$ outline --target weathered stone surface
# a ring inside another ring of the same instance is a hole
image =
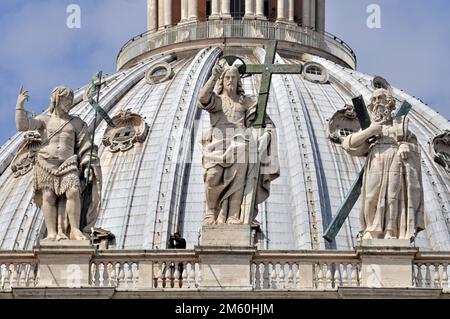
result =
[[[97,154],[97,147],[92,145],[88,125],[80,118],[69,114],[74,102],[74,92],[69,88],[61,86],[52,90],[50,111],[29,120],[24,104],[29,98],[28,92],[21,88],[16,105],[16,124],[18,131],[38,131],[37,135],[45,137],[44,139],[39,139],[39,145],[35,145],[33,159],[29,164],[34,164],[33,179],[33,201],[42,210],[48,234],[47,238],[51,240],[62,240],[66,239],[85,240],[86,236],[82,232],[89,232],[95,223],[99,212],[101,192],[101,171]],[[92,188],[87,186],[92,183]]]
[[[229,289],[250,290],[252,289],[251,280],[251,271],[250,267],[251,263],[251,259],[256,249],[246,248],[217,248],[199,248],[197,251],[199,257],[201,281],[201,287],[206,289],[210,288],[217,289]]]
[[[421,171],[421,156],[417,138],[409,129],[409,120],[406,116],[392,117],[396,102],[391,91],[384,89],[378,89],[373,92],[368,109],[371,118],[366,120],[370,126],[358,132],[351,134],[343,140],[342,147],[352,156],[367,156],[361,191],[362,200],[361,205],[361,228],[363,239],[403,239],[414,240],[419,232],[425,228],[424,217],[424,198]]]
[[[249,225],[211,225],[209,226],[203,226],[202,231],[201,242],[201,246],[233,247],[247,247],[252,245],[251,238],[251,229]]]
[[[413,266],[412,268],[414,258],[420,249],[411,247],[408,240],[399,240],[395,239],[385,240],[363,240],[363,245],[357,248],[357,252],[361,260],[361,277],[362,281],[361,286],[372,288],[404,288],[413,287]]]
[[[94,247],[86,240],[74,241],[76,240],[68,240],[57,242],[49,240],[43,240],[41,244],[35,249],[35,253],[39,261],[39,278],[38,287],[49,287],[72,288],[88,287],[90,284],[89,280],[90,276],[90,262],[95,252]]]

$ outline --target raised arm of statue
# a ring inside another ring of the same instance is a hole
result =
[[[382,133],[382,125],[381,125],[376,122],[372,122],[372,124],[366,129],[360,132],[352,134],[351,143],[350,147],[358,147],[362,145],[367,142],[370,138],[378,135]]]
[[[223,72],[223,68],[217,61],[212,70],[212,72],[211,76],[202,89],[201,89],[199,97],[199,106],[204,109],[210,111],[208,107],[209,106],[211,105],[212,100],[215,93],[213,92],[217,81],[220,77]]]
[[[18,131],[23,131],[34,130],[39,129],[43,127],[43,122],[38,119],[30,118],[28,117],[27,112],[24,107],[25,101],[29,100],[28,90],[27,92],[22,86],[17,99],[16,108],[16,127]]]
[[[370,149],[369,138],[382,134],[382,125],[376,122],[373,122],[370,127],[362,131],[352,134],[348,136],[343,140],[342,145],[343,149],[353,156],[366,156]]]

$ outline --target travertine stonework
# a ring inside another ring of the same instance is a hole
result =
[[[363,180],[362,191],[361,226],[363,239],[379,238],[390,239],[403,239],[414,240],[418,233],[425,228],[424,213],[424,200],[421,167],[421,156],[416,136],[409,130],[409,121],[408,117],[393,118],[392,113],[395,109],[395,99],[386,89],[376,89],[373,94],[368,109],[372,118],[372,123],[369,128],[350,135],[344,140],[342,145],[345,150],[352,155],[360,156],[367,155],[368,157]]]
[[[84,227],[87,233],[97,220],[101,190],[101,172],[97,156],[92,150],[97,148],[91,144],[89,132],[87,124],[79,118],[68,114],[73,105],[74,95],[72,90],[66,87],[57,87],[52,92],[49,112],[30,119],[24,108],[24,103],[29,97],[27,91],[21,89],[16,106],[16,126],[19,131],[32,131],[37,130],[42,137],[34,164],[33,188],[35,204],[42,208],[47,229],[47,240],[86,240],[85,236],[80,228]],[[89,207],[84,213],[84,225],[81,224],[83,203],[81,194],[87,187],[88,182],[94,184],[89,199],[83,198],[88,202],[83,204]],[[92,177],[87,181],[88,173]],[[80,175],[85,177],[80,179]]]

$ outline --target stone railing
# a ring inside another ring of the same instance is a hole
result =
[[[361,285],[360,274],[360,261],[355,252],[336,251],[306,252],[296,253],[287,251],[285,252],[267,252],[261,251],[253,258],[251,267],[253,288],[258,289],[336,289],[339,287],[358,287]]]
[[[10,290],[13,287],[35,287],[38,282],[38,262],[33,253],[0,252],[0,291]]]
[[[413,285],[417,288],[440,288],[449,289],[449,273],[450,253],[444,252],[422,252],[415,256],[413,267]]]
[[[155,288],[176,289],[191,289],[199,287],[199,267],[196,255],[193,251],[160,250],[141,252],[132,251],[99,251],[92,260],[91,264],[90,285],[96,287],[113,287],[130,290],[133,289],[151,289]]]
[[[185,23],[156,32],[146,32],[133,38],[124,45],[118,55],[116,62],[118,70],[130,66],[139,61],[140,57],[151,51],[182,43],[183,49],[203,40],[212,39],[221,39],[221,44],[226,37],[228,43],[234,39],[240,40],[240,44],[255,41],[259,43],[263,40],[277,40],[297,44],[304,48],[303,52],[308,52],[332,59],[341,64],[356,70],[356,56],[352,49],[342,40],[328,33],[318,32],[313,29],[293,24],[275,23],[269,21],[253,20],[229,20],[214,20],[203,22]],[[242,42],[242,38],[247,40]]]
[[[234,285],[227,290],[240,290],[266,294],[309,291],[313,292],[336,293],[342,289],[395,288],[421,291],[425,288],[431,288],[444,293],[449,292],[449,274],[450,252],[419,252],[417,248],[395,249],[376,249],[348,251],[260,251],[253,249],[200,248],[193,250],[98,250],[87,245],[86,249],[68,247],[51,249],[38,248],[31,252],[0,252],[0,293],[10,293],[18,287],[22,293],[29,288],[44,288],[48,287],[106,289],[113,293],[150,292],[154,294],[176,290],[181,293],[196,296],[203,291],[218,291],[226,281],[236,282],[235,278],[248,277],[243,285]],[[221,284],[215,286],[211,275],[218,278]],[[79,276],[74,284],[74,275]]]

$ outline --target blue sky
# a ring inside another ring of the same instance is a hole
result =
[[[35,112],[40,112],[47,107],[50,92],[55,85],[64,84],[76,89],[89,82],[93,74],[98,70],[111,74],[115,69],[115,58],[121,46],[130,38],[144,31],[146,27],[146,0],[0,0],[0,111],[0,145],[15,133],[14,114],[16,97],[21,83],[30,91],[31,99],[26,108]],[[449,120],[450,116],[450,90],[446,76],[450,74],[450,0],[327,0],[327,30],[345,40],[354,50],[358,57],[358,71],[385,77],[395,86],[406,91],[410,94],[419,97]],[[69,29],[66,25],[66,7],[73,2],[81,7],[81,29]],[[369,15],[366,11],[368,5],[373,3],[381,6],[381,29],[369,29],[365,23]]]

